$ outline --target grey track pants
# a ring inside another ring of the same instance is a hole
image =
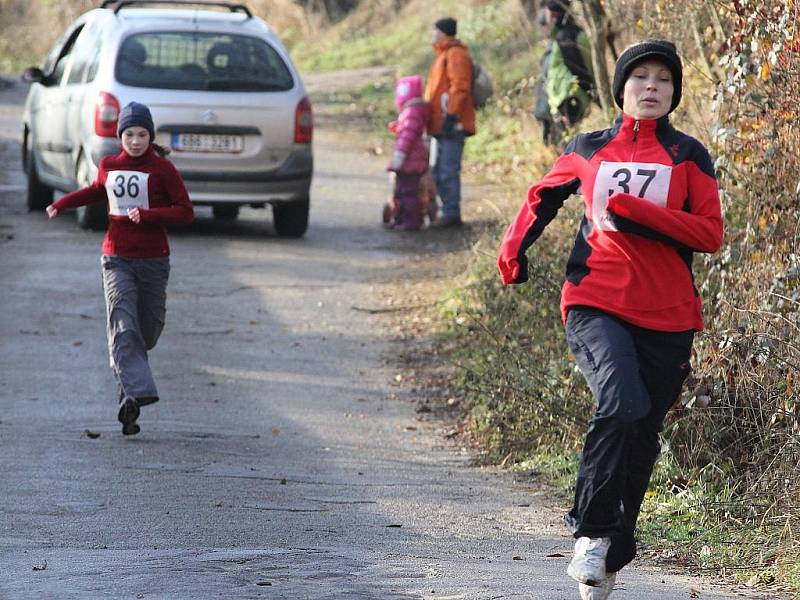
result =
[[[103,283],[107,310],[107,336],[109,349],[110,365],[120,386],[121,393],[128,396],[157,398],[158,394],[146,353],[155,346],[164,327],[166,308],[166,290],[170,268],[168,257],[134,259],[104,255],[101,259]]]

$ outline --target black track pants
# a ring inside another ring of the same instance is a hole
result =
[[[674,333],[650,330],[635,326],[599,310],[586,307],[572,307],[569,312],[566,327],[566,335],[569,346],[597,402],[597,409],[588,429],[582,454],[573,507],[565,520],[575,537],[611,537],[612,543],[607,560],[607,571],[616,572],[633,559],[636,553],[634,532],[641,505],[660,449],[659,436],[666,414],[679,395],[682,385],[690,370],[689,362],[693,335],[692,331]]]

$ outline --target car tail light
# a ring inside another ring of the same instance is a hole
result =
[[[297,104],[295,115],[295,120],[294,143],[311,143],[313,135],[313,118],[312,107],[307,97],[305,97]]]
[[[100,92],[95,107],[95,134],[102,137],[117,137],[117,123],[120,112],[120,105],[116,97],[107,92]]]

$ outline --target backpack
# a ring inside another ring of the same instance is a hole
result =
[[[474,108],[482,108],[493,95],[494,91],[493,83],[487,71],[481,67],[478,63],[472,61],[472,83],[470,92]],[[444,68],[447,69],[447,56],[445,53],[445,63]]]
[[[481,67],[478,63],[473,62],[473,72],[471,93],[473,104],[476,108],[480,108],[484,106],[492,96],[494,91],[493,87],[493,83],[487,71]]]

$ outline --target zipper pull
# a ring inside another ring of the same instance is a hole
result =
[[[637,140],[638,134],[640,126],[640,121],[636,119],[633,128],[633,140],[631,141],[636,142]]]

